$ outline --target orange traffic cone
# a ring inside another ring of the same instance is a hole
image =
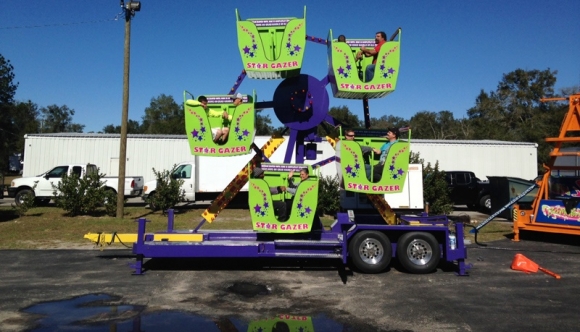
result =
[[[539,265],[523,255],[518,253],[515,256],[511,266],[512,269],[522,271],[528,273],[534,273],[539,270],[560,280],[561,276],[551,271],[541,267]]]

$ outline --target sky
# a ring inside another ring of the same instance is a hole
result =
[[[580,85],[580,24],[577,18],[580,8],[579,0],[508,0],[378,1],[312,0],[296,1],[254,0],[250,1],[224,0],[206,2],[178,0],[142,0],[140,10],[131,21],[129,118],[140,122],[152,99],[163,94],[173,96],[178,105],[182,103],[184,89],[195,94],[227,94],[243,69],[240,55],[237,49],[236,8],[242,19],[254,18],[303,17],[306,5],[306,34],[325,39],[331,28],[334,36],[344,34],[349,38],[374,38],[376,31],[385,31],[388,37],[401,26],[401,62],[396,91],[384,98],[369,100],[370,117],[392,115],[408,119],[420,111],[451,111],[457,119],[465,117],[481,91],[494,91],[504,75],[517,69],[557,70],[556,90]],[[0,52],[14,67],[15,81],[19,83],[15,97],[17,101],[32,101],[40,107],[65,105],[74,110],[73,122],[85,125],[84,132],[99,132],[109,124],[120,125],[122,116],[125,22],[118,0],[73,1],[55,0],[1,0],[0,5]],[[322,80],[327,72],[326,46],[307,41],[302,72]],[[256,91],[258,101],[272,101],[275,89],[283,80],[254,80],[247,77],[238,89],[243,95]],[[346,106],[363,120],[362,101],[333,98],[329,86],[330,106]],[[271,117],[275,126],[280,125],[273,110],[268,108],[263,113]]]

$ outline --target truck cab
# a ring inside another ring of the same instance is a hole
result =
[[[491,208],[490,189],[489,182],[483,181],[476,177],[474,172],[468,171],[445,171],[445,177],[449,190],[449,196],[454,205],[467,205],[468,208],[473,209],[477,209],[483,212],[489,212]]]

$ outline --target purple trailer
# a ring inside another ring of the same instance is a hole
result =
[[[413,215],[401,216],[401,225],[387,225],[380,216],[370,215],[355,215],[351,212],[347,213],[338,213],[336,221],[326,230],[320,222],[310,233],[286,234],[262,233],[251,230],[234,230],[204,231],[200,230],[182,231],[173,230],[173,214],[170,210],[168,221],[168,229],[166,233],[146,233],[146,220],[142,218],[138,220],[138,229],[137,240],[133,245],[133,253],[137,255],[136,262],[132,267],[136,275],[144,274],[143,263],[145,258],[287,258],[319,258],[340,259],[345,266],[350,259],[353,265],[359,270],[366,273],[378,273],[386,269],[395,256],[402,266],[411,273],[429,273],[436,269],[440,261],[455,262],[457,267],[456,275],[466,276],[468,267],[465,262],[467,251],[464,244],[462,223],[453,223],[445,216]],[[171,235],[182,234],[199,235],[199,241],[169,241],[163,238],[164,234]]]

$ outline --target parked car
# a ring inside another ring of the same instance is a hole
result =
[[[53,185],[56,186],[61,180],[64,174],[76,174],[80,177],[88,173],[90,174],[99,170],[95,164],[69,164],[57,166],[46,172],[40,175],[32,177],[25,177],[12,180],[10,187],[8,187],[8,197],[15,198],[16,205],[20,205],[24,200],[24,196],[28,194],[33,194],[37,204],[46,204],[52,199],[54,190]],[[124,194],[125,198],[139,197],[142,194],[144,181],[142,176],[127,176],[125,179],[125,187]],[[118,177],[106,177],[101,178],[106,189],[117,193],[119,185]]]
[[[477,210],[488,213],[491,211],[490,185],[489,181],[482,181],[476,177],[474,173],[470,171],[445,171],[446,176],[445,176],[449,189],[450,189],[449,196],[455,205],[466,205],[471,209]]]

